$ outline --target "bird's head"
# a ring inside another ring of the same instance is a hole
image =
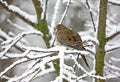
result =
[[[66,29],[66,27],[62,24],[58,24],[56,27],[57,31],[58,30]]]

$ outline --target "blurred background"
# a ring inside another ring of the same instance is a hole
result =
[[[67,14],[65,17],[65,18],[62,23],[68,27],[69,27],[76,31],[77,32],[82,32],[86,31],[93,30],[93,26],[90,15],[89,11],[86,4],[81,2],[81,0],[71,0],[72,3],[70,5],[68,9]],[[8,39],[6,38],[8,37],[4,36],[5,34],[10,37],[16,36],[17,35],[25,30],[35,30],[34,28],[30,26],[20,19],[14,15],[10,13],[4,9],[0,6],[0,43]],[[120,27],[120,4],[114,3],[110,0],[110,1],[108,4],[108,19],[107,24],[109,28],[108,30],[108,34],[109,34],[109,30],[116,29],[116,30],[116,32],[119,26]],[[11,5],[14,5],[18,7],[22,10],[30,14],[35,15],[36,15],[36,13],[33,5],[32,0],[3,0],[6,1]],[[24,39],[26,40],[22,43],[27,46],[38,47],[46,48],[45,44],[42,38],[43,37],[41,37],[34,35],[29,35],[31,36],[26,36]],[[53,20],[54,11],[57,0],[48,0],[47,13],[47,22],[49,26],[51,26],[52,18]],[[96,27],[97,28],[98,19],[98,15],[99,11],[98,12],[99,6],[99,0],[88,0],[91,8],[91,10]],[[120,67],[120,62],[118,62],[110,61],[110,57],[120,58],[120,49],[116,49],[106,54],[105,61],[106,61],[113,64],[118,67]],[[29,65],[29,62],[28,62],[26,63],[25,63],[15,67],[15,68],[7,73],[8,76],[11,76],[18,75],[24,71],[25,70],[25,66]],[[58,12],[60,13],[57,15],[57,19],[55,20],[55,24],[58,24],[66,7],[67,1],[69,0],[60,0],[60,4]],[[54,73],[46,74],[46,75],[36,79],[31,82],[49,82],[55,78],[56,76],[57,75],[53,72]],[[3,59],[5,60],[0,60],[0,72],[2,71],[12,63],[16,59]],[[15,52],[20,53],[23,51],[16,47],[14,47],[8,52]],[[120,79],[118,78],[111,78],[113,79],[109,79],[105,82],[120,82]],[[109,42],[108,44],[111,45],[117,41],[120,41],[120,36],[118,36],[118,37]],[[7,82],[3,79],[1,79],[0,82]],[[0,45],[0,51],[2,51],[1,44]],[[109,74],[108,70],[104,73]],[[19,28],[15,27],[18,26]],[[83,0],[82,0],[83,2],[85,1]],[[116,25],[119,25],[117,27]],[[114,28],[111,27],[113,26]],[[5,33],[4,35],[2,34]],[[44,0],[40,0],[42,1]],[[118,0],[114,0],[116,1]],[[115,29],[115,25],[116,27]],[[119,72],[120,74],[120,71]]]

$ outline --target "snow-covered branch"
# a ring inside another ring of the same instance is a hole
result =
[[[94,75],[94,72],[90,73],[85,70],[76,60],[74,56],[71,55],[71,57],[74,61],[78,68],[82,70],[84,72],[86,72],[84,73],[93,78],[105,80],[105,78],[101,76]]]
[[[108,0],[109,3],[113,5],[117,5],[120,6],[120,1],[116,0]]]
[[[16,15],[16,16],[20,18],[24,21],[30,25],[34,27],[37,22],[35,19],[37,19],[36,16],[31,15],[25,12],[19,8],[13,5],[8,5],[6,1],[0,0],[0,3],[1,7],[2,7],[11,13]]]
[[[34,31],[30,32],[24,32],[18,35],[17,37],[9,39],[9,40],[3,42],[2,44],[3,46],[2,45],[3,50],[4,51],[0,52],[0,58],[4,56],[5,56],[5,55],[8,51],[10,49],[20,40],[24,37],[24,36],[34,34],[42,36],[42,33],[38,31],[32,32]]]
[[[67,13],[69,6],[71,2],[71,0],[69,0],[66,5],[66,7],[64,13],[63,13],[60,21],[59,24],[61,24],[65,17]]]
[[[33,3],[36,11],[38,23],[40,22],[41,18],[42,11],[43,11],[41,6],[41,2],[38,0],[32,0]]]
[[[59,75],[56,79],[57,81],[61,81],[62,82],[63,79],[65,79],[69,81],[79,80],[75,73],[74,67],[66,65],[64,61],[66,56],[69,56],[65,54],[75,54],[77,53],[92,54],[86,51],[79,51],[75,50],[71,51],[72,50],[66,50],[66,48],[64,47],[57,46],[49,48],[50,49],[45,49],[38,47],[28,47],[24,45],[20,44],[18,47],[24,51],[21,53],[10,53],[8,52],[14,45],[19,44],[21,39],[26,36],[33,34],[37,35],[42,36],[42,33],[37,31],[30,31],[26,32],[22,32],[22,33],[17,35],[17,36],[12,38],[8,37],[7,38],[9,39],[3,42],[2,43],[2,48],[4,48],[4,50],[0,53],[1,57],[1,59],[7,58],[11,58],[13,59],[17,58],[18,60],[14,62],[0,73],[0,78],[3,78],[8,77],[5,74],[12,69],[18,65],[31,61],[30,66],[27,66],[27,69],[20,75],[16,77],[14,77],[8,78],[8,82],[15,81],[30,81],[35,78],[40,76],[43,75],[47,74],[47,73],[55,71],[52,61],[59,60],[60,62],[59,66],[60,68]],[[87,72],[87,75],[83,75],[83,77],[85,77],[89,76],[87,71],[86,71],[80,64],[80,66],[85,73],[86,74]],[[76,60],[75,57],[73,61],[78,64]],[[49,67],[47,69],[46,66],[47,65],[49,65],[49,63],[51,63]],[[79,76],[79,78],[82,78],[82,76]],[[70,80],[69,76],[70,77],[72,78]],[[88,57],[92,57],[92,58],[94,57],[90,56]],[[73,76],[70,76],[71,74]],[[75,79],[72,79],[73,78]]]

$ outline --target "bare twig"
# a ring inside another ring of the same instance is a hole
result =
[[[90,14],[93,25],[95,33],[96,31],[96,29],[93,17],[90,6],[88,2],[88,0],[86,0],[86,3],[88,7]]]
[[[120,35],[120,32],[117,32],[115,33],[111,36],[106,38],[106,42],[109,42],[107,41],[111,40],[117,36]]]

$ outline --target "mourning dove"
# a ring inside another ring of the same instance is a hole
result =
[[[59,24],[56,26],[57,32],[56,30],[55,38],[56,42],[66,47],[75,49],[80,50],[85,50],[84,46],[83,48],[83,43],[81,37],[80,38],[79,34],[72,30],[61,24]],[[81,55],[82,58],[88,67],[89,67],[89,66],[86,59],[84,55]]]

